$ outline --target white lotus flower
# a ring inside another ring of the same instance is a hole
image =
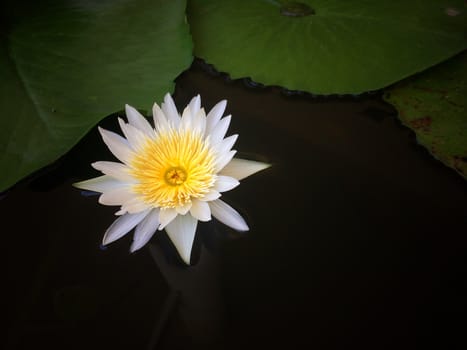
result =
[[[131,252],[138,250],[148,242],[156,230],[165,230],[185,263],[189,264],[192,246],[198,221],[211,221],[211,215],[228,226],[240,231],[245,231],[249,229],[246,223],[239,213],[219,198],[222,192],[228,191],[239,185],[239,181],[269,166],[265,163],[233,158],[236,152],[232,148],[238,136],[234,135],[224,138],[231,120],[231,115],[221,118],[227,105],[225,100],[216,104],[206,117],[204,109],[200,107],[200,95],[193,98],[180,116],[170,95],[168,93],[160,107],[154,103],[153,114],[155,128],[134,108],[128,105],[125,106],[128,123],[119,118],[119,123],[125,138],[113,132],[99,128],[102,138],[110,150],[122,163],[103,161],[99,161],[92,164],[94,168],[102,172],[103,176],[74,184],[78,188],[102,193],[99,198],[100,204],[120,206],[120,210],[115,214],[120,217],[105,231],[102,244],[106,245],[120,238],[135,228]]]

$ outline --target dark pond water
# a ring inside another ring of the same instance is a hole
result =
[[[430,157],[416,142],[411,132],[399,124],[391,107],[381,102],[379,95],[356,98],[314,98],[303,96],[286,96],[276,89],[254,89],[207,74],[196,65],[178,79],[174,96],[179,108],[200,92],[203,106],[208,109],[221,99],[228,99],[227,113],[234,114],[230,132],[241,134],[236,146],[241,157],[272,162],[271,168],[248,179],[223,197],[247,218],[252,231],[240,235],[215,222],[200,224],[195,244],[192,268],[181,265],[164,233],[157,233],[147,248],[129,255],[130,235],[101,250],[99,246],[104,231],[113,220],[114,208],[99,206],[96,197],[83,197],[70,183],[97,175],[89,165],[92,161],[112,159],[95,129],[60,161],[18,185],[0,200],[4,245],[7,257],[7,272],[4,284],[7,306],[7,328],[6,349],[197,349],[282,348],[341,349],[352,347],[375,349],[423,349],[430,345],[440,349],[467,349],[466,327],[467,311],[467,184],[462,178]],[[117,118],[111,116],[100,124],[116,131]]]

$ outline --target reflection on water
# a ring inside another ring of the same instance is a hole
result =
[[[259,347],[292,348],[303,346],[319,349],[341,349],[353,345],[363,348],[420,348],[429,344],[444,348],[467,343],[462,336],[465,328],[466,305],[467,187],[463,179],[431,158],[415,141],[412,135],[395,120],[392,109],[380,102],[378,96],[338,99],[285,96],[273,88],[249,89],[240,82],[226,82],[221,77],[210,76],[195,68],[178,78],[175,99],[182,107],[196,94],[200,93],[207,110],[224,97],[229,101],[226,113],[234,115],[229,133],[241,135],[236,145],[241,157],[274,163],[272,168],[246,180],[234,191],[226,193],[224,199],[243,214],[252,230],[240,235],[217,222],[200,223],[192,256],[193,266],[184,267],[165,234],[158,232],[147,248],[134,254],[128,254],[131,237],[125,237],[101,251],[99,247],[103,232],[113,220],[113,208],[100,207],[94,198],[86,198],[70,186],[72,182],[97,175],[88,163],[111,158],[95,129],[63,159],[10,191],[0,202],[7,250],[8,349],[28,349],[45,346],[50,349],[148,349],[223,348],[230,349]],[[102,125],[117,131],[116,118],[107,118]]]

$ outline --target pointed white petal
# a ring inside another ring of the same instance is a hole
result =
[[[181,216],[181,214],[166,227],[166,231],[168,235],[178,252],[183,261],[188,265],[190,264],[190,260],[192,247],[195,235],[197,224],[198,221],[189,214]]]
[[[105,205],[120,205],[131,200],[137,196],[130,190],[129,186],[125,186],[117,188],[104,192],[99,198],[99,203]]]
[[[206,135],[210,134],[221,118],[225,110],[227,102],[226,100],[222,100],[214,106],[208,114],[207,116],[206,125]]]
[[[171,95],[167,93],[164,98],[164,102],[161,106],[162,110],[167,118],[167,119],[174,127],[178,128],[180,121],[180,117]]]
[[[99,161],[91,164],[91,166],[105,174],[119,180],[132,183],[136,180],[130,175],[129,168],[123,164],[114,162],[104,161]]]
[[[212,188],[209,192],[202,197],[200,198],[198,198],[198,200],[203,201],[211,201],[216,199],[220,197],[222,195],[217,190],[213,189]]]
[[[240,183],[238,180],[232,177],[228,176],[218,175],[214,187],[214,189],[218,191],[219,192],[225,192],[230,190],[238,186]]]
[[[255,173],[267,168],[271,166],[270,164],[260,162],[234,158],[221,170],[220,174],[230,176],[235,178],[241,180]]]
[[[182,130],[191,130],[193,125],[193,116],[191,112],[191,109],[187,106],[183,111],[179,128]]]
[[[148,209],[152,207],[151,206],[147,204],[138,197],[134,195],[134,197],[123,203],[122,207],[121,205],[121,210],[127,211],[129,213],[137,213]]]
[[[195,199],[190,210],[190,214],[195,218],[200,221],[210,221],[211,219],[211,211],[208,203],[204,201],[200,201]]]
[[[197,113],[193,114],[190,108],[186,107],[183,112],[181,119],[180,130],[188,130],[199,133],[202,135],[204,135],[206,120],[204,109],[199,109]]]
[[[121,161],[128,164],[132,157],[133,157],[133,153],[129,146],[129,144],[127,140],[121,136],[113,132],[104,129],[100,127],[97,127],[102,137],[104,142],[112,153]]]
[[[235,149],[222,155],[217,159],[216,158],[215,168],[215,172],[217,173],[221,171],[232,159],[236,153]]]
[[[196,115],[200,109],[201,105],[201,101],[199,93],[197,96],[193,97],[188,106],[190,108],[192,115]]]
[[[176,210],[178,214],[185,215],[190,209],[193,203],[189,202],[184,205],[185,206],[176,207],[175,210]]]
[[[205,108],[202,108],[198,110],[198,112],[194,115],[193,120],[193,127],[202,135],[206,134],[205,133],[206,125],[206,115],[204,109]]]
[[[139,151],[144,148],[149,137],[143,132],[139,129],[130,124],[126,123],[120,118],[118,120],[122,131],[127,139],[131,148],[135,151]]]
[[[168,208],[164,209],[161,209],[160,212],[159,216],[160,222],[159,230],[161,230],[165,228],[171,221],[175,219],[175,218],[178,214],[176,210],[172,208]]]
[[[167,119],[164,113],[159,106],[155,103],[152,110],[153,111],[153,115],[154,123],[156,130],[159,132],[167,130],[169,126]]]
[[[126,104],[125,107],[126,115],[130,125],[131,125],[135,127],[147,135],[151,137],[154,136],[154,131],[152,127],[145,117],[140,114],[135,108]]]
[[[236,141],[239,135],[235,134],[228,137],[224,139],[214,147],[214,149],[217,153],[218,155],[222,155],[228,153],[232,148]]]
[[[113,224],[108,228],[104,235],[103,240],[103,245],[107,245],[123,236],[131,230],[138,224],[142,221],[149,212],[149,210],[134,214],[126,214],[122,216],[115,220]]]
[[[86,190],[103,193],[103,192],[107,191],[126,185],[126,184],[114,178],[107,175],[102,176],[83,181],[79,182],[73,184],[74,187]]]
[[[231,118],[230,114],[219,121],[212,131],[211,130],[210,136],[211,144],[214,145],[222,141],[227,131],[230,124]]]
[[[149,241],[156,231],[158,227],[159,223],[159,208],[155,209],[152,209],[148,215],[137,225],[134,236],[133,241],[130,248],[130,252],[133,252],[141,248]]]
[[[210,205],[212,215],[217,219],[226,225],[235,229],[239,231],[248,231],[249,228],[245,221],[236,210],[218,198],[217,200],[209,202],[209,207]]]

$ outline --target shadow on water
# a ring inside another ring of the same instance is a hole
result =
[[[203,106],[208,110],[220,99],[228,99],[227,114],[233,114],[230,134],[240,134],[236,147],[242,157],[272,162],[271,168],[243,181],[242,185],[225,195],[225,199],[244,214],[251,228],[249,233],[238,235],[216,222],[200,224],[190,267],[182,266],[165,233],[157,233],[146,249],[129,255],[130,234],[103,250],[99,248],[103,232],[113,220],[114,208],[99,206],[95,197],[84,197],[70,183],[97,175],[88,164],[97,160],[112,160],[95,128],[71,151],[54,164],[17,185],[0,200],[8,264],[6,281],[8,326],[7,349],[29,349],[44,345],[49,349],[165,349],[206,348],[227,349],[268,347],[273,348],[292,348],[304,345],[316,349],[340,349],[350,346],[381,349],[415,349],[430,345],[450,349],[465,348],[467,276],[467,186],[462,178],[432,158],[417,144],[411,132],[399,124],[392,109],[376,95],[344,98],[316,98],[300,95],[286,96],[275,88],[247,88],[241,81],[226,81],[220,76],[209,75],[196,65],[178,78],[174,96],[178,107],[184,106],[195,94],[201,94]],[[117,131],[116,117],[108,117],[100,125]]]

